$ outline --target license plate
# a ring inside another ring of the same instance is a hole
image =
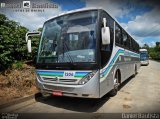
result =
[[[62,96],[62,92],[60,91],[53,91],[53,93],[51,93],[55,96]]]

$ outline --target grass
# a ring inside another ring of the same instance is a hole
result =
[[[12,67],[14,69],[22,69],[23,67],[24,62],[20,61],[18,61],[14,63],[13,62]]]

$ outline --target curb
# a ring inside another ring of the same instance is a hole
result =
[[[25,97],[19,98],[4,104],[0,105],[0,109],[2,109],[10,106],[16,104],[24,102],[34,98],[38,98],[41,97],[41,93],[37,92],[39,93],[36,93],[32,95]]]

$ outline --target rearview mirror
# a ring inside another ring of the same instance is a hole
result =
[[[103,23],[104,27],[101,28],[102,44],[105,45],[110,44],[110,31],[109,27],[106,27],[106,18],[103,18]]]
[[[27,39],[31,36],[38,36],[42,33],[38,31],[36,32],[27,32],[26,35],[27,48],[29,53],[31,53],[32,52],[31,41],[30,39]]]

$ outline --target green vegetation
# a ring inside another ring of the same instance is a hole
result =
[[[148,50],[149,54],[149,55],[151,58],[151,59],[160,61],[160,42],[156,42],[156,46],[154,47],[149,47],[147,44],[143,44],[145,45],[141,48],[146,48]]]
[[[12,69],[22,69],[24,63],[22,61],[18,61],[12,64]]]
[[[21,67],[21,62],[28,60],[33,60],[36,55],[36,53],[38,46],[39,41],[39,37],[34,37],[32,40],[32,50],[33,52],[31,54],[27,53],[26,41],[25,40],[25,35],[28,30],[26,27],[22,26],[18,23],[14,21],[8,19],[5,15],[1,14],[0,15],[0,70],[5,69],[11,67],[13,63],[15,63],[17,64],[16,67]]]
[[[35,80],[36,76],[35,71],[35,67],[31,65],[28,65],[28,63],[31,64],[35,59],[39,42],[39,37],[33,37],[32,40],[32,53],[28,53],[25,39],[25,35],[28,31],[27,27],[22,26],[18,23],[14,21],[8,19],[5,15],[1,14],[0,15],[0,85],[1,89],[0,94],[0,104],[4,103],[8,103],[8,101],[13,100],[16,98],[22,97],[24,96],[33,94],[37,92],[37,90],[35,86]]]

